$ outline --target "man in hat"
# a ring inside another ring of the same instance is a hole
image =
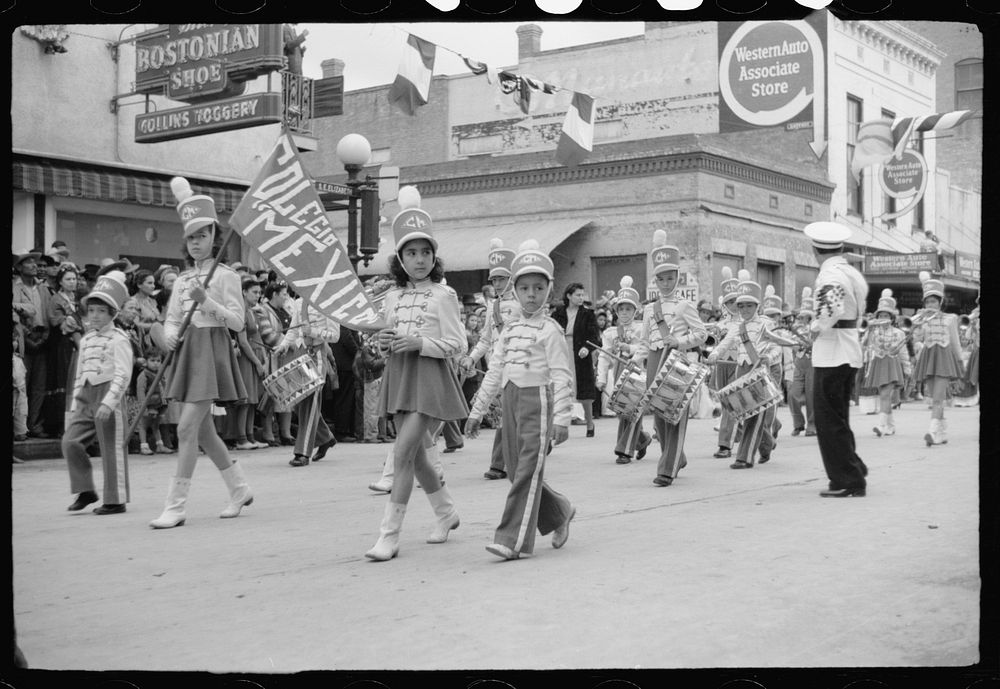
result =
[[[706,327],[699,317],[694,303],[679,298],[676,293],[680,263],[679,248],[667,244],[666,231],[655,230],[653,239],[652,262],[658,296],[652,303],[645,305],[642,321],[642,335],[633,354],[633,361],[640,365],[645,360],[647,389],[652,384],[673,350],[683,352],[698,348],[706,341],[708,334]],[[688,417],[685,409],[677,424],[668,424],[662,417],[654,415],[653,423],[661,449],[654,485],[670,486],[680,470],[687,464],[683,449]]]
[[[39,256],[37,262],[40,267],[41,265],[42,272],[38,277],[40,282],[48,289],[50,296],[59,291],[59,286],[57,281],[57,277],[60,267],[60,262],[54,253],[47,253]]]
[[[78,511],[98,500],[93,479],[92,464],[86,449],[96,439],[101,452],[104,482],[104,504],[93,511],[101,515],[124,513],[129,496],[126,431],[128,424],[124,414],[122,400],[130,381],[133,367],[132,347],[128,335],[114,325],[114,318],[128,296],[124,272],[112,271],[99,278],[94,288],[83,300],[90,328],[83,336],[79,345],[79,355],[68,419],[62,439],[62,452],[67,461],[72,492],[79,495],[67,510]]]
[[[14,264],[15,276],[12,287],[13,308],[21,320],[24,338],[24,358],[28,407],[27,425],[29,437],[42,438],[51,437],[44,431],[42,411],[46,393],[47,377],[47,356],[46,345],[49,334],[47,316],[50,292],[45,283],[38,280],[38,264],[41,254],[33,252],[19,254]]]
[[[829,479],[829,489],[820,492],[821,497],[863,497],[866,493],[867,466],[856,453],[855,438],[850,426],[849,410],[852,388],[863,359],[858,332],[858,324],[866,302],[868,286],[863,276],[844,256],[844,243],[851,235],[850,229],[835,222],[819,221],[805,226],[804,231],[811,241],[820,270],[815,283],[814,298],[815,316],[809,327],[815,338],[813,343],[814,407],[817,435],[824,467]]]
[[[57,254],[59,262],[66,262],[70,260],[70,252],[65,242],[61,240],[55,240],[51,245],[51,249],[50,253]]]

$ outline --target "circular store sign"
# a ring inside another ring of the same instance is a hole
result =
[[[804,21],[775,21],[771,22],[746,22],[735,31],[721,52],[719,68],[720,93],[732,112],[747,123],[759,126],[773,126],[786,122],[800,113],[811,102],[817,86],[815,69],[822,65],[822,45],[816,31]]]
[[[899,158],[894,157],[882,164],[880,179],[881,186],[884,192],[894,198],[908,197],[914,194],[922,196],[927,183],[928,171],[925,159],[918,151],[911,149],[905,149]]]

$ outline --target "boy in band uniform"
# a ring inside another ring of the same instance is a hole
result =
[[[738,326],[741,320],[736,307],[737,287],[738,279],[734,277],[730,266],[722,266],[722,274],[720,304],[722,308],[722,317],[718,323],[719,331],[717,344],[727,335],[730,330]],[[738,438],[739,425],[729,410],[722,407],[718,435],[718,450],[712,455],[717,458],[730,458],[732,454],[731,450]],[[732,383],[736,377],[736,363],[735,352],[729,352],[718,358],[711,374],[714,389],[717,391]]]
[[[544,307],[553,286],[553,265],[550,256],[539,250],[536,240],[527,240],[521,244],[511,266],[514,289],[521,306],[521,314],[506,324],[494,346],[488,370],[474,399],[465,432],[471,439],[477,436],[481,420],[494,396],[502,389],[503,443],[506,468],[511,485],[493,543],[486,547],[488,551],[508,561],[532,554],[536,529],[544,535],[552,531],[552,546],[559,549],[567,542],[569,525],[575,514],[575,509],[568,499],[550,488],[542,478],[548,442],[565,442],[572,415],[573,391],[573,373],[562,327],[546,314]]]
[[[813,308],[812,289],[809,285],[802,288],[800,307],[794,328],[803,342],[794,349],[794,366],[792,382],[789,392],[789,406],[793,421],[792,435],[797,436],[803,432],[807,436],[816,436],[813,406],[813,380],[811,336],[809,326],[814,314]]]
[[[632,287],[633,281],[631,276],[622,276],[620,283],[620,289],[616,296],[615,309],[617,316],[617,323],[607,328],[602,334],[602,350],[598,354],[597,385],[598,390],[604,390],[609,370],[614,370],[614,381],[618,380],[624,367],[620,360],[613,360],[609,352],[615,352],[621,359],[630,360],[638,341],[642,334],[642,323],[633,320],[641,302],[639,292]],[[621,464],[631,463],[633,455],[642,460],[651,441],[651,436],[642,429],[642,419],[641,415],[633,422],[623,417],[619,419],[618,430],[615,449],[616,463]],[[637,362],[641,367],[646,362]]]
[[[699,348],[707,340],[707,329],[698,315],[695,304],[676,295],[680,264],[679,249],[666,243],[667,238],[665,230],[655,230],[653,239],[652,264],[659,295],[653,302],[645,305],[642,323],[642,334],[632,359],[636,362],[646,361],[646,387],[650,387],[672,349],[683,351]],[[654,485],[669,486],[687,462],[683,450],[688,414],[685,409],[677,425],[667,424],[665,420],[654,414],[653,423],[661,449]]]
[[[114,318],[128,296],[124,272],[110,271],[99,278],[94,288],[82,301],[87,313],[88,329],[81,339],[68,421],[62,439],[62,452],[67,461],[72,492],[79,494],[68,510],[77,511],[98,500],[94,485],[91,462],[86,449],[96,438],[101,452],[104,479],[103,504],[93,512],[102,515],[124,513],[129,499],[126,429],[127,425],[121,401],[130,381],[133,367],[132,347],[128,335],[114,324]]]
[[[504,247],[501,238],[492,238],[488,260],[490,265],[489,280],[497,295],[489,304],[479,340],[470,353],[460,359],[460,368],[469,376],[476,374],[475,364],[484,356],[491,352],[505,324],[521,315],[521,308],[515,296],[510,279],[512,262],[515,254],[514,250]],[[502,445],[502,420],[494,435],[490,467],[484,474],[485,478],[492,480],[506,478],[507,474],[504,465]]]

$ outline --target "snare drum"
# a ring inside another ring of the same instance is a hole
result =
[[[732,414],[736,422],[741,422],[774,406],[779,405],[783,395],[766,367],[759,367],[738,378],[732,383],[719,390],[718,395],[721,406]]]
[[[641,415],[640,403],[645,391],[645,376],[634,369],[626,366],[620,374],[615,384],[614,390],[608,402],[608,408],[621,418],[632,422]]]
[[[309,355],[302,355],[278,369],[263,379],[263,385],[274,400],[276,412],[291,411],[295,405],[323,386],[324,378],[320,373],[314,360]]]
[[[709,367],[699,362],[690,362],[682,351],[672,350],[646,392],[648,408],[655,414],[670,424],[676,425],[681,419],[695,393],[710,371]]]

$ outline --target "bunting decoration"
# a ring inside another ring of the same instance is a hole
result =
[[[309,303],[327,317],[353,329],[368,331],[387,327],[378,317],[378,310],[353,269],[346,250],[336,236],[312,180],[303,169],[297,148],[289,133],[285,130],[230,218],[229,224],[251,246]]]
[[[908,144],[913,132],[940,131],[958,126],[977,115],[977,111],[961,110],[916,117],[898,117],[893,120],[882,118],[862,123],[859,127],[854,157],[850,166],[855,180],[860,180],[859,174],[862,169],[872,165],[883,164],[894,156],[899,156]]]
[[[389,101],[397,106],[400,110],[408,115],[413,116],[418,108],[428,102],[429,92],[436,52],[436,45],[410,34],[407,39],[398,73],[388,93]]]
[[[560,163],[569,167],[575,167],[593,150],[594,120],[595,109],[593,96],[575,92],[562,127],[556,151],[556,156]]]
[[[480,62],[464,56],[460,56],[464,63],[474,75],[485,75],[489,84],[494,84],[494,76],[493,72],[486,63]]]
[[[501,71],[499,75],[501,91],[506,94],[513,94],[515,102],[525,115],[530,115],[532,91],[540,91],[547,94],[554,94],[559,88],[528,75],[523,76],[507,71]]]

